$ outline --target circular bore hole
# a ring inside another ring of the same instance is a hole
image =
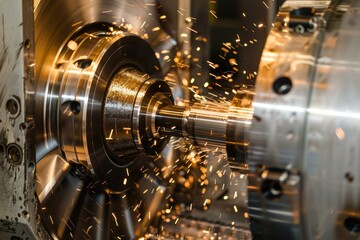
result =
[[[295,30],[296,33],[304,33],[305,31],[305,27],[302,25],[297,25],[294,30]]]
[[[360,232],[360,218],[354,217],[347,217],[344,222],[344,225],[347,230],[352,233],[359,234]]]
[[[87,68],[91,65],[92,61],[93,60],[87,59],[78,59],[80,60],[76,60],[74,63],[76,66],[82,69],[86,69]]]
[[[76,114],[78,114],[81,110],[81,106],[79,102],[75,101],[71,101],[69,106],[71,111]]]
[[[30,215],[27,211],[23,210],[25,211],[22,211],[22,216],[25,218],[29,218],[30,216]]]
[[[10,162],[15,165],[19,165],[20,164],[22,159],[21,152],[20,148],[16,145],[12,144],[14,145],[10,145],[7,150],[7,157]]]
[[[19,126],[19,128],[24,134],[26,132],[27,128],[26,124],[25,123],[21,123]]]
[[[290,78],[288,77],[283,76],[276,79],[273,84],[273,89],[277,94],[282,95],[289,93],[292,88],[292,82]]]
[[[19,110],[19,106],[16,100],[14,99],[9,99],[6,104],[6,108],[9,113],[13,115],[16,115],[17,114]]]
[[[282,194],[283,190],[279,181],[270,180],[266,180],[262,183],[261,190],[262,192],[267,198],[272,199],[278,198],[282,196]]]

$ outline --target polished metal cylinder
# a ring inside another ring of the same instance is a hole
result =
[[[200,103],[195,103],[191,108],[190,113],[188,119],[189,131],[188,129],[189,138],[193,139],[198,145],[222,150],[226,150],[226,130],[229,107],[230,106],[226,104],[207,102],[202,102]]]
[[[103,112],[103,129],[109,154],[119,163],[126,164],[139,154],[145,154],[149,156],[156,156],[163,150],[169,139],[165,137],[159,137],[155,125],[155,116],[160,106],[166,106],[173,105],[173,100],[170,88],[164,81],[154,78],[149,78],[149,76],[133,68],[127,67],[118,72],[113,78],[108,88],[104,103]]]
[[[229,106],[225,104],[203,102],[199,102],[190,107],[178,106],[164,106],[158,110],[155,120],[155,124],[160,134],[181,137],[187,137],[193,140],[197,145],[202,146],[220,148],[225,149],[226,143],[226,129]]]
[[[165,135],[169,135],[177,137],[186,137],[188,134],[188,113],[189,111],[187,107],[181,106],[172,105],[168,106],[161,107],[156,115],[155,121],[155,125],[159,134]]]
[[[252,101],[254,93],[250,90],[240,90],[231,103],[225,102],[220,103],[207,101],[202,102],[198,102],[189,107],[168,105],[159,108],[155,118],[155,125],[157,130],[160,135],[164,135],[180,137],[187,137],[193,140],[198,146],[207,148],[212,151],[220,151],[228,154],[231,167],[240,168],[245,164],[245,160],[248,143],[246,136],[247,129],[250,126],[253,115]]]

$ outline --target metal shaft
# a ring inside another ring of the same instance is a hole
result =
[[[180,106],[172,105],[170,106],[164,106],[159,109],[156,115],[155,120],[155,125],[158,132],[163,135],[168,135],[178,137],[188,137],[188,115],[189,109],[184,106]]]
[[[229,156],[236,156],[234,145],[238,149],[246,147],[247,143],[245,136],[246,127],[251,123],[252,113],[251,100],[248,98],[249,94],[239,94],[235,101],[231,105],[227,103],[205,102],[196,103],[190,107],[176,106],[166,106],[160,107],[156,114],[155,121],[156,128],[159,134],[170,136],[183,137],[187,137],[195,141],[198,146],[205,146],[212,149],[216,149],[216,151],[226,151],[231,149],[232,153]],[[243,155],[246,151],[241,151]]]
[[[156,115],[155,124],[158,131],[161,134],[179,137],[187,137],[194,140],[197,144],[206,146],[211,145],[220,147],[224,147],[226,143],[226,125],[229,107],[224,104],[219,104],[197,103],[190,107],[178,106],[165,106],[159,109]]]

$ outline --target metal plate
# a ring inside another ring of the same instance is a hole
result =
[[[357,11],[360,1],[336,1],[332,4],[328,1],[288,1],[284,5],[270,34],[263,54],[256,86],[256,95],[254,104],[255,112],[253,123],[250,132],[250,143],[249,162],[250,166],[249,185],[249,208],[252,219],[252,230],[255,238],[264,239],[358,239],[355,225],[359,222],[359,184],[352,181],[359,175],[359,163],[356,150],[358,125],[356,120],[359,109],[354,101],[359,94],[356,86],[359,74],[359,55],[355,46],[359,45],[359,16]],[[297,15],[294,23],[294,10],[303,13],[312,8],[313,15]]]
[[[34,129],[34,46],[32,1],[0,1],[0,193],[0,239],[35,239],[39,237],[46,239],[46,234],[42,230],[37,219],[35,189],[35,174]]]

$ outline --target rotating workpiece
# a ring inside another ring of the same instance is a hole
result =
[[[130,191],[141,181],[144,187],[154,187],[156,191],[148,203],[143,203],[144,213],[154,216],[160,203],[159,197],[165,195],[165,185],[161,185],[158,178],[149,174],[142,174],[146,169],[152,167],[150,162],[156,151],[160,153],[162,149],[148,147],[141,139],[151,138],[145,132],[143,120],[143,111],[152,106],[151,96],[163,97],[172,102],[171,91],[164,82],[156,78],[161,76],[159,63],[149,45],[137,36],[111,31],[112,25],[96,24],[83,29],[70,37],[60,51],[50,75],[50,81],[57,84],[49,87],[50,94],[58,96],[56,100],[50,99],[48,112],[50,116],[57,116],[54,122],[48,122],[55,139],[58,143],[62,154],[54,158],[46,156],[37,166],[39,183],[37,189],[45,225],[52,230],[55,237],[64,238],[79,237],[84,233],[76,231],[93,225],[98,226],[86,235],[97,236],[102,238],[119,237],[133,238],[143,235],[151,218],[147,218],[137,225],[136,217],[130,209],[132,202],[140,202],[139,197]],[[54,191],[56,184],[46,180],[48,167],[44,164],[63,165],[63,171],[68,174],[64,176],[59,175],[56,181],[65,182],[61,189]],[[76,201],[76,198],[83,199],[81,189],[86,191],[85,203],[89,200],[88,206],[95,204],[102,206],[93,213],[80,211],[74,215],[75,206],[67,207],[68,201]],[[65,209],[61,208],[55,196],[62,196]],[[85,219],[87,215],[97,217],[92,224]],[[68,228],[70,222],[84,225],[80,227]],[[109,208],[105,205],[109,200],[113,205]],[[105,218],[113,218],[107,226]],[[79,189],[79,196],[72,192]],[[147,61],[142,61],[145,54]],[[69,222],[62,222],[65,217]],[[163,147],[159,139],[159,146]],[[125,195],[132,199],[127,200]],[[114,208],[122,209],[120,212]]]
[[[146,23],[149,16],[158,14],[155,9],[148,15],[133,6],[142,6],[140,2],[114,1],[102,1],[72,2],[56,0],[35,2],[35,41],[32,40],[29,22],[19,25],[24,37],[10,31],[2,35],[4,40],[20,39],[23,44],[19,51],[9,51],[16,64],[0,63],[1,84],[12,91],[1,96],[1,124],[0,154],[2,162],[0,182],[5,194],[0,205],[0,236],[39,239],[110,239],[167,238],[210,235],[240,239],[358,239],[360,232],[360,194],[359,190],[360,166],[358,149],[359,109],[355,101],[359,96],[358,79],[360,75],[359,47],[360,1],[287,1],[280,10],[265,45],[255,86],[243,86],[235,91],[234,98],[228,101],[199,97],[192,103],[179,105],[175,100],[171,86],[164,78],[165,63],[156,56],[154,49],[163,49],[169,53],[177,43],[163,26],[158,27],[155,36],[140,36],[142,26],[139,21],[114,23],[115,14],[109,8],[140,18]],[[207,175],[221,182],[222,189],[214,183],[212,194],[220,206],[224,206],[219,215],[207,214],[211,204],[211,197],[198,196],[191,191],[208,184]],[[236,220],[229,223],[220,218],[228,209],[227,202],[231,202],[230,211],[235,212]],[[25,18],[31,16],[18,1],[12,1]],[[0,9],[4,16],[5,32],[12,23],[9,14]],[[230,183],[218,177],[228,174]],[[237,188],[233,193],[225,184]],[[144,6],[158,6],[151,1]],[[21,83],[21,90],[11,79]],[[6,7],[14,7],[9,3],[0,3]],[[52,18],[57,11],[60,18]],[[221,170],[211,172],[218,165]],[[240,204],[233,202],[238,196]]]
[[[141,119],[145,107],[151,109],[153,102],[148,102],[154,94],[161,98],[160,90],[169,101],[173,101],[170,89],[163,82],[161,68],[166,69],[166,65],[156,59],[153,49],[171,51],[176,43],[162,26],[156,33],[147,35],[148,42],[153,42],[151,46],[137,35],[141,30],[162,24],[148,17],[149,11],[158,14],[154,6],[148,11],[142,10],[142,2],[132,3],[133,7],[125,11],[128,2],[96,1],[70,3],[64,7],[64,1],[39,1],[35,6],[36,44],[41,47],[36,48],[36,94],[35,98],[37,117],[35,129],[36,135],[36,192],[39,205],[39,220],[44,226],[50,238],[59,239],[89,238],[98,239],[135,239],[145,235],[158,212],[165,208],[165,197],[171,193],[168,187],[172,169],[168,168],[161,171],[163,165],[172,166],[174,161],[161,154],[161,150],[166,146],[159,143],[160,150],[141,144],[140,138],[149,136],[143,130],[142,122],[133,120],[137,116]],[[113,17],[119,14],[127,15],[127,21],[120,19],[118,25]],[[101,14],[110,9],[118,9],[118,11]],[[95,8],[95,12],[87,12],[91,8]],[[138,16],[142,21],[135,19],[131,16]],[[54,13],[60,17],[53,19]],[[153,1],[147,1],[153,6]],[[160,43],[157,39],[164,39]]]
[[[166,179],[154,174],[153,169],[157,166],[152,162],[158,158],[168,143],[171,136],[187,137],[206,147],[214,146],[220,151],[232,146],[246,147],[245,139],[228,138],[228,132],[239,131],[237,138],[241,138],[243,129],[250,123],[252,115],[251,99],[238,99],[233,105],[200,103],[186,108],[175,105],[171,90],[167,83],[161,79],[160,65],[149,45],[137,36],[114,30],[114,26],[101,23],[88,25],[68,38],[59,52],[49,76],[50,80],[49,94],[59,96],[44,105],[49,116],[56,116],[54,123],[46,120],[62,153],[55,159],[46,156],[38,165],[38,183],[37,192],[42,210],[41,215],[44,223],[54,236],[65,239],[84,235],[79,229],[89,229],[86,235],[104,238],[115,237],[135,238],[143,235],[159,209],[167,186]],[[61,194],[65,204],[75,197],[79,199],[83,198],[81,191],[76,195],[71,194],[74,189],[85,189],[85,204],[91,206],[98,204],[102,207],[94,212],[78,211],[76,207],[66,207],[64,212],[56,205],[58,201],[55,197]],[[62,165],[68,175],[55,177],[58,182],[65,182],[66,188],[53,191],[57,183],[46,180],[48,166],[45,164],[55,164]],[[140,200],[144,195],[136,195],[136,187],[140,184],[153,189],[150,199]],[[136,218],[140,220],[141,224],[136,224],[129,201],[143,203]],[[93,215],[101,222],[85,220]],[[245,167],[245,154],[238,165]],[[102,205],[108,202],[113,206],[109,207]],[[72,228],[70,222],[78,222]]]

